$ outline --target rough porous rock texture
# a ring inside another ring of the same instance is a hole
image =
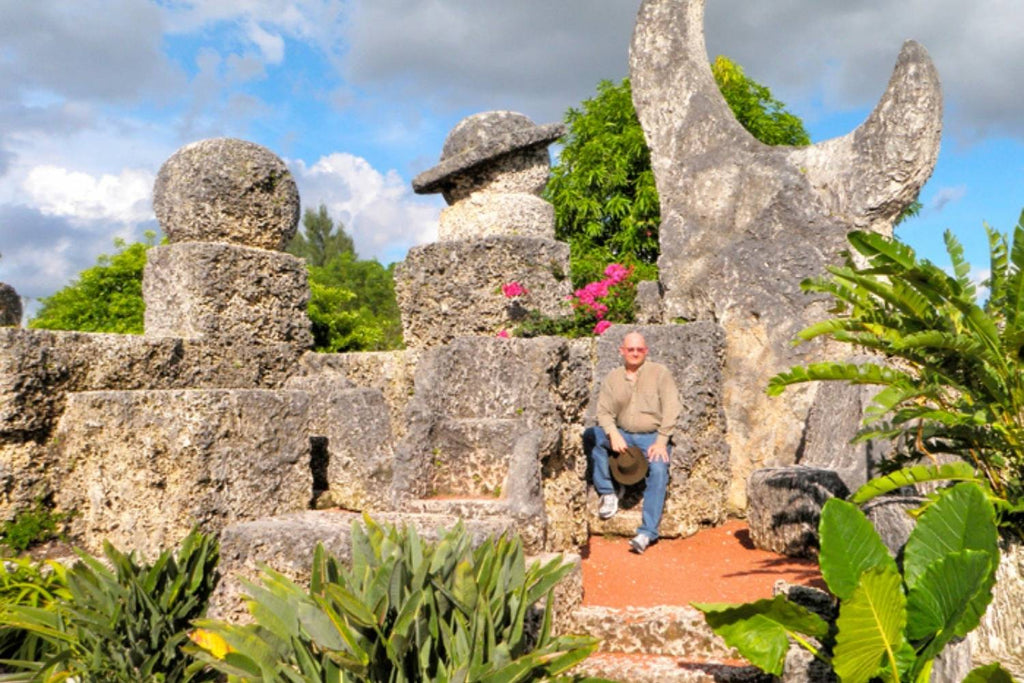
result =
[[[845,498],[850,493],[839,476],[834,471],[800,466],[758,469],[751,474],[748,489],[749,494],[748,521],[751,539],[756,547],[794,557],[816,557],[818,552],[818,525],[822,508],[827,500],[833,497]]]
[[[644,335],[649,351],[648,360],[664,364],[672,373],[678,387],[682,408],[674,431],[669,483],[660,533],[664,537],[691,536],[702,527],[715,525],[725,521],[728,486],[730,482],[728,448],[725,438],[725,420],[722,408],[722,367],[724,339],[721,329],[713,323],[700,322],[682,325],[611,326],[597,341],[597,359],[588,411],[588,424],[596,424],[597,399],[601,382],[610,371],[623,363],[618,349],[626,332],[637,331]],[[605,521],[590,516],[591,533],[613,533],[632,536],[638,525],[627,513]],[[622,503],[625,509],[640,509],[641,487],[629,487]]]
[[[6,441],[0,441],[0,521],[12,520],[18,513],[32,508],[38,500],[45,499],[52,491],[50,467],[50,460],[46,446],[34,440],[20,441]]]
[[[182,147],[164,163],[159,172],[154,187],[153,206],[162,230],[170,242],[225,242],[264,249],[283,250],[296,232],[300,208],[298,191],[293,178],[283,161],[266,148],[250,142],[228,138],[216,138],[199,141]]]
[[[577,632],[594,636],[603,640],[599,650],[631,654],[654,654],[684,656],[697,653],[707,658],[739,659],[738,653],[717,636],[706,623],[703,614],[691,606],[666,606],[618,608],[594,606],[581,606],[574,611],[572,628]]]
[[[0,283],[0,327],[7,326],[20,326],[23,310],[21,298],[13,287],[5,283]]]
[[[477,192],[441,211],[438,233],[438,241],[468,240],[501,235],[555,239],[555,217],[553,205],[537,196],[524,193],[507,193],[503,194]]]
[[[550,174],[550,159],[546,146],[522,151],[514,152],[488,161],[472,168],[448,177],[443,195],[450,206],[466,200],[473,194],[490,194],[523,193],[533,196],[541,194]]]
[[[175,337],[236,345],[256,345],[287,342],[303,352],[313,345],[307,309],[309,290],[305,262],[288,254],[232,245],[190,242],[155,247],[149,250],[143,280],[143,296],[146,302],[144,321],[146,337]]]
[[[388,509],[391,503],[392,465],[394,444],[388,412],[382,392],[377,389],[353,388],[340,376],[323,375],[312,377],[296,377],[286,383],[285,389],[306,391],[310,396],[307,432],[311,439],[312,465],[317,496],[317,507],[337,507],[354,511],[375,511]]]
[[[569,248],[567,244],[547,239],[503,236],[469,241],[441,242],[412,248],[404,261],[396,268],[395,287],[397,301],[402,314],[404,340],[408,347],[438,346],[459,336],[472,335],[493,336],[502,330],[511,328],[531,310],[535,309],[548,316],[566,315],[570,312],[566,299],[572,292],[569,278]],[[501,287],[511,282],[519,282],[529,293],[515,299],[505,298]]]
[[[821,352],[817,345],[790,346],[796,331],[826,316],[825,302],[799,291],[803,278],[820,276],[846,246],[845,234],[856,228],[891,234],[892,222],[915,197],[931,173],[937,157],[941,128],[941,93],[937,74],[924,48],[910,41],[903,46],[886,92],[866,122],[846,136],[803,148],[769,147],[756,140],[737,122],[713,81],[703,35],[704,0],[645,0],[640,8],[631,47],[630,66],[633,100],[648,143],[661,205],[659,276],[664,289],[665,319],[714,319],[727,331],[725,411],[728,417],[734,479],[731,500],[738,509],[744,507],[743,485],[749,472],[760,465],[793,464],[798,452],[813,391],[792,389],[777,399],[764,396],[768,378]]]
[[[890,441],[877,439],[864,442],[850,443],[861,428],[866,409],[881,388],[873,385],[849,385],[838,382],[823,382],[818,388],[808,415],[804,447],[800,454],[799,464],[836,471],[850,490],[854,491],[880,473],[877,466],[891,453]]]
[[[225,347],[167,338],[150,340],[139,336],[5,328],[0,330],[0,518],[9,518],[52,491],[52,477],[56,466],[52,452],[44,447],[63,412],[69,392],[117,389],[223,388],[276,388],[295,370],[297,354],[292,345],[243,346]]]
[[[1001,560],[996,575],[996,583],[993,593],[993,598],[978,628],[970,633],[976,665],[999,662],[1019,680],[1024,680],[1024,598],[1020,587],[1024,584],[1024,541],[1004,537],[1000,542]]]
[[[547,180],[549,161],[546,147],[564,132],[565,126],[559,123],[537,126],[526,115],[509,111],[490,111],[472,115],[461,120],[446,137],[439,164],[415,177],[412,182],[414,192],[423,193],[442,192],[450,205],[477,189],[492,188],[496,191],[523,192],[540,192]]]
[[[353,524],[363,524],[362,515],[336,511],[301,511],[256,520],[233,523],[225,528],[221,534],[220,562],[218,568],[222,578],[211,599],[208,616],[236,621],[249,621],[243,598],[245,590],[240,579],[254,580],[258,577],[260,564],[264,564],[298,582],[308,582],[315,548],[321,542],[326,551],[346,564],[351,563],[351,533]],[[460,521],[454,516],[377,514],[372,517],[377,523],[413,527],[421,538],[430,541],[436,540]],[[475,545],[481,543],[489,536],[499,535],[511,529],[510,523],[497,520],[476,521],[464,520]]]
[[[136,549],[151,557],[180,541],[195,524],[207,532],[218,532],[230,523],[307,508],[312,496],[309,441],[306,430],[309,402],[305,392],[253,390],[90,391],[68,395],[66,410],[51,442],[59,468],[55,501],[59,509],[77,511],[70,524],[71,541],[93,551],[100,551],[104,538],[124,549]]]
[[[915,525],[915,520],[909,513],[918,508],[925,502],[925,498],[918,496],[886,495],[875,498],[862,506],[862,510],[875,528],[891,555],[896,558],[907,541]]]
[[[420,352],[416,348],[396,351],[345,353],[335,354],[308,352],[301,357],[298,370],[299,376],[314,377],[325,373],[335,376],[335,382],[342,378],[352,386],[377,389],[382,392],[388,408],[392,430],[397,440],[405,435],[405,410],[414,392],[414,375]]]
[[[508,339],[466,337],[424,352],[417,367],[416,390],[407,415],[407,433],[396,453],[395,484],[398,499],[419,499],[436,493],[430,486],[442,483],[450,494],[464,497],[495,492],[493,482],[502,477],[500,496],[508,513],[530,528],[529,549],[569,550],[551,545],[581,536],[577,527],[586,521],[570,512],[582,505],[583,480],[572,472],[577,463],[562,447],[564,430],[569,428],[570,438],[578,441],[588,389],[589,369],[581,373],[581,356],[565,338]],[[488,452],[481,465],[469,472],[460,486],[451,463],[466,462],[464,451]],[[550,487],[550,480],[566,476],[558,486]],[[500,434],[503,426],[510,428],[507,437]],[[553,525],[560,526],[555,534],[550,533]]]

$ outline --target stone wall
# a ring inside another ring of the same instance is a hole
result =
[[[32,505],[35,499],[52,493],[52,471],[55,465],[52,453],[45,447],[64,411],[69,395],[77,392],[122,389],[231,388],[277,388],[294,372],[298,354],[292,345],[220,346],[169,338],[148,339],[140,336],[67,332],[0,327],[0,519],[10,518],[18,511]]]

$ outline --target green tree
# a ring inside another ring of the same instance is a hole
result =
[[[28,324],[31,328],[42,329],[139,334],[143,333],[144,303],[142,297],[142,275],[146,260],[146,251],[155,244],[155,232],[146,232],[145,241],[128,245],[123,239],[115,239],[116,254],[98,257],[97,265],[85,270],[68,285],[51,296],[43,299],[40,311]]]
[[[605,267],[612,262],[634,267],[637,279],[656,279],[656,261],[659,251],[660,207],[646,141],[633,105],[629,79],[617,85],[605,80],[598,84],[598,95],[566,113],[568,132],[563,139],[564,146],[546,191],[546,197],[556,208],[556,237],[571,244],[572,282],[578,287],[601,278]],[[782,103],[772,97],[769,89],[746,77],[739,66],[724,57],[718,57],[711,68],[721,91],[740,122],[757,138],[768,144],[805,145],[811,142],[799,119],[785,111]]]
[[[394,349],[402,346],[400,315],[394,292],[393,267],[386,268],[374,259],[360,260],[356,254],[353,241],[340,224],[336,226],[323,203],[316,212],[306,209],[303,218],[304,233],[296,235],[287,250],[305,259],[308,267],[311,293],[309,308],[315,351],[339,352]]]
[[[354,242],[341,226],[335,233],[334,224],[324,204],[320,204],[316,213],[307,208],[303,216],[303,231],[296,234],[287,247],[288,252],[305,260],[310,266],[321,267],[338,254],[350,252],[354,253]]]

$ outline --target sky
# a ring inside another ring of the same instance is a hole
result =
[[[0,0],[0,280],[15,287],[31,311],[122,239],[132,242],[158,227],[151,205],[152,184],[162,163],[182,145],[208,137],[233,136],[264,145],[284,159],[296,178],[304,208],[323,204],[353,237],[358,255],[388,263],[402,260],[410,247],[435,240],[441,197],[414,195],[409,181],[437,162],[446,134],[464,116],[493,109],[519,110],[540,124],[562,120],[567,109],[594,95],[598,81],[628,76],[628,47],[640,0],[34,0]],[[802,118],[814,142],[845,134],[861,123],[884,91],[904,39],[915,39],[928,49],[939,71],[945,101],[943,143],[935,172],[921,193],[922,213],[897,228],[897,235],[927,257],[944,264],[943,231],[952,229],[981,277],[989,254],[982,224],[1011,232],[1024,206],[1024,5],[1020,0],[707,0],[705,30],[709,56],[728,55]]]

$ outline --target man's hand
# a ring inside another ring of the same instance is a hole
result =
[[[628,447],[624,439],[619,432],[616,430],[609,434],[611,450],[616,453],[623,453]]]
[[[647,456],[649,461],[662,461],[667,462],[669,461],[669,457],[666,445],[655,443],[650,446],[647,451]]]

